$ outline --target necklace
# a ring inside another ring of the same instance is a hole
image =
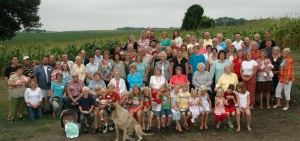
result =
[[[157,82],[160,83],[161,81],[161,77],[159,77],[159,82],[156,75],[155,77]]]

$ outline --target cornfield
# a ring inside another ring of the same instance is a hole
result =
[[[51,54],[55,55],[56,60],[60,60],[63,53],[67,53],[70,60],[74,60],[75,56],[78,55],[80,50],[85,49],[88,56],[96,47],[100,47],[103,51],[113,47],[118,44],[125,45],[128,34],[134,34],[136,39],[139,39],[141,31],[136,30],[132,31],[118,31],[114,30],[112,31],[93,31],[71,32],[49,33],[20,33],[11,41],[0,42],[0,72],[3,76],[6,67],[10,65],[12,56],[18,56],[21,64],[23,56],[28,55],[33,60],[41,60],[43,56]],[[188,34],[194,35],[198,38],[203,38],[204,32],[208,31],[211,33],[211,37],[216,37],[217,33],[222,33],[224,35],[224,39],[228,39],[235,40],[235,32],[240,32],[243,37],[248,37],[253,38],[253,34],[260,33],[262,41],[264,38],[264,30],[270,30],[272,37],[276,42],[277,45],[282,48],[289,47],[299,46],[300,42],[300,18],[281,18],[279,19],[267,19],[255,20],[247,24],[236,26],[222,26],[213,28],[194,30],[196,31],[180,31],[180,35],[185,41],[185,35]],[[170,38],[172,38],[173,29],[166,29]],[[156,36],[160,39],[162,30],[156,31]]]

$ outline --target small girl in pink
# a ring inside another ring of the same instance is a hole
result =
[[[199,110],[199,98],[197,94],[197,91],[192,89],[191,92],[191,96],[189,100],[189,106],[190,104],[189,110],[192,114],[191,122],[194,123],[196,118],[197,118],[200,113]]]
[[[217,97],[215,99],[215,109],[214,113],[216,114],[216,128],[219,129],[220,127],[220,123],[225,120],[227,116],[226,117],[225,105],[228,105],[224,97],[224,90],[220,88],[217,91]]]

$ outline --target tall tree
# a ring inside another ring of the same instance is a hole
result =
[[[184,18],[183,21],[181,28],[181,29],[188,30],[193,30],[197,29],[201,26],[201,22],[204,11],[202,7],[200,5],[196,4],[193,5],[188,8]]]
[[[41,23],[39,22],[40,18],[38,15],[38,11],[41,0],[0,0],[0,40],[5,41],[3,40],[8,40],[12,39],[15,35],[15,33],[23,28],[24,29],[28,31],[32,28],[37,28],[41,26]]]

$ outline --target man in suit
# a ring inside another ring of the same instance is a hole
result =
[[[81,50],[80,52],[80,56],[82,59],[82,65],[83,63],[85,67],[89,62],[89,60],[90,59],[86,58],[86,51],[85,50]]]

